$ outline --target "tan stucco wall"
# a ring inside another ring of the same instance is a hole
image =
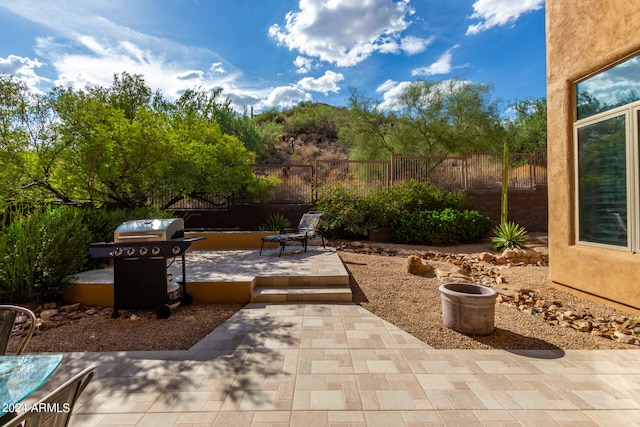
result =
[[[574,181],[573,124],[575,119],[574,82],[598,71],[628,56],[640,51],[640,10],[636,2],[617,0],[546,0],[548,133],[549,229],[550,277],[552,281],[613,302],[640,309],[640,254],[574,245]]]

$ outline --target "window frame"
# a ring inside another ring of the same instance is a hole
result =
[[[640,235],[640,222],[638,205],[640,198],[636,189],[640,188],[640,161],[638,157],[640,138],[639,132],[640,128],[640,100],[635,102],[593,115],[574,122],[573,130],[574,174],[574,221],[575,243],[581,245],[635,253],[639,251]],[[579,149],[578,132],[582,128],[604,122],[609,119],[624,116],[625,132],[626,191],[627,219],[626,223],[627,231],[627,242],[626,246],[593,242],[580,239],[580,202]]]

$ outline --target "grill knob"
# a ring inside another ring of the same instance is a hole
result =
[[[135,249],[133,247],[129,247],[127,250],[127,255],[130,256],[134,255],[135,253]]]
[[[147,254],[148,250],[146,247],[141,247],[139,251],[140,255],[142,255],[143,256]]]
[[[152,251],[152,255],[154,255],[154,256],[159,254],[160,252],[160,248],[156,246],[157,247],[153,247],[151,253]]]
[[[179,254],[181,250],[179,246],[174,246],[172,249],[172,253],[175,255]]]
[[[123,249],[121,248],[116,248],[115,252],[115,256],[117,257],[122,255],[123,253]]]

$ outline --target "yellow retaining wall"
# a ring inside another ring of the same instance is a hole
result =
[[[214,231],[190,231],[185,233],[185,237],[205,237],[205,240],[197,241],[190,246],[190,250],[205,250],[238,249],[243,249],[260,248],[262,243],[260,237],[277,234],[272,231]],[[276,243],[266,242],[264,248],[271,248],[278,247]]]

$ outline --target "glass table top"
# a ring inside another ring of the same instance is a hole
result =
[[[14,404],[20,402],[26,397],[40,386],[58,367],[62,360],[63,356],[59,354],[27,354],[29,355],[11,356],[0,356],[0,402],[4,405]]]

